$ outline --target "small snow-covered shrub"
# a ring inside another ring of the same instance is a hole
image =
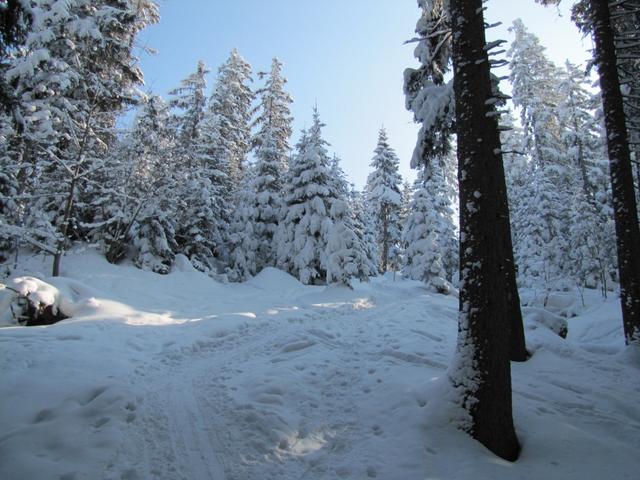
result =
[[[36,278],[24,276],[11,279],[8,285],[1,285],[2,295],[0,302],[0,323],[7,324],[16,324],[28,326],[50,325],[70,317],[61,309],[62,298],[57,288]]]

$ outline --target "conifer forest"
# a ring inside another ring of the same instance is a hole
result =
[[[357,145],[366,182],[357,186],[330,137],[322,98],[307,106],[305,119],[294,118],[295,90],[287,79],[288,62],[274,51],[269,64],[256,66],[237,48],[229,47],[225,62],[211,66],[204,57],[163,93],[146,84],[140,57],[155,53],[140,37],[162,21],[164,3],[147,0],[0,0],[0,479],[13,480],[477,479],[633,479],[640,469],[640,230],[640,0],[525,0],[546,13],[568,9],[574,34],[588,46],[588,63],[556,62],[547,53],[548,40],[533,33],[526,18],[509,20],[508,39],[492,40],[491,0],[402,0],[393,8],[413,9],[416,27],[405,34],[406,70],[396,72],[406,111],[416,127],[411,159],[396,153],[401,143],[383,117],[365,145]],[[362,15],[373,14],[378,5],[359,1]],[[320,71],[323,81],[334,82],[333,72]]]

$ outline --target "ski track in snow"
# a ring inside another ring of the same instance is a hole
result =
[[[240,331],[209,340],[201,339],[186,345],[169,342],[154,356],[152,365],[137,366],[136,374],[143,377],[138,381],[154,388],[145,392],[142,407],[136,412],[137,422],[136,443],[142,446],[137,458],[131,458],[132,470],[141,478],[212,479],[239,479],[318,478],[363,478],[363,472],[354,472],[353,468],[367,452],[356,451],[362,438],[384,435],[381,426],[371,419],[362,420],[358,403],[367,403],[372,388],[363,379],[375,375],[377,369],[366,366],[385,357],[391,361],[446,369],[444,354],[437,354],[438,361],[399,351],[396,343],[386,348],[389,334],[376,318],[387,319],[397,307],[358,309],[348,304],[329,308],[313,307],[290,317],[284,338],[279,318],[243,326]],[[238,378],[242,379],[247,364],[268,369],[264,385],[256,385],[250,399],[236,399]],[[286,381],[292,364],[312,392],[304,398],[288,399]],[[373,460],[364,469],[365,479],[378,476]],[[328,458],[304,458],[320,446]],[[422,332],[429,342],[443,342],[441,337]]]

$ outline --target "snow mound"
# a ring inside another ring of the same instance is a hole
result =
[[[536,307],[523,307],[524,318],[524,322],[527,329],[533,330],[539,326],[543,326],[549,329],[561,337],[566,338],[568,329],[567,320],[562,317],[544,309]]]
[[[288,291],[304,288],[304,285],[295,278],[287,273],[278,269],[271,267],[267,267],[245,283],[261,289],[272,291]]]
[[[197,271],[193,266],[190,260],[186,256],[182,254],[178,254],[175,258],[172,268],[172,272],[189,272],[189,273]]]
[[[14,316],[21,316],[23,311],[27,307],[18,304],[20,300],[28,301],[34,309],[39,310],[50,307],[53,315],[60,313],[66,317],[72,316],[73,308],[73,304],[57,287],[34,277],[24,276],[10,279],[7,286],[3,290],[3,295],[0,301],[0,325],[10,325],[15,324],[19,319]]]

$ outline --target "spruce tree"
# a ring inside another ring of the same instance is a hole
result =
[[[356,216],[351,198],[351,187],[341,166],[339,157],[335,153],[330,163],[330,179],[335,198],[331,200],[331,206],[329,213],[331,224],[327,237],[325,260],[327,272],[327,282],[341,283],[351,287],[351,280],[355,278],[361,281],[366,281],[377,272],[376,262],[370,260],[371,247],[367,244],[368,240],[364,231],[364,226]]]
[[[227,61],[219,67],[218,73],[213,92],[209,100],[205,116],[206,127],[209,131],[205,134],[215,150],[216,164],[225,165],[227,170],[225,174],[229,177],[231,189],[235,188],[239,185],[247,155],[250,148],[251,136],[250,132],[251,104],[253,100],[253,93],[248,84],[252,81],[251,72],[251,66],[242,58],[237,50],[233,49]]]
[[[285,200],[277,234],[277,254],[279,267],[297,277],[303,284],[312,284],[326,280],[326,270],[325,253],[328,235],[332,226],[330,211],[336,195],[330,172],[330,160],[326,148],[327,142],[323,139],[321,129],[325,125],[321,123],[317,109],[314,109],[312,127],[303,134],[297,146],[297,154],[293,157],[286,177]]]
[[[135,165],[133,177],[135,197],[140,199],[140,210],[131,229],[132,246],[135,250],[132,262],[140,268],[163,274],[169,273],[178,248],[175,238],[177,213],[183,206],[177,193],[177,176],[171,163],[170,154],[174,146],[169,125],[170,117],[168,106],[159,96],[151,96],[141,108],[137,116],[131,139]]]
[[[256,234],[257,216],[255,193],[256,180],[254,177],[252,168],[247,168],[241,184],[234,197],[235,206],[229,227],[230,232],[229,239],[230,248],[228,276],[231,281],[245,281],[259,272],[258,265],[258,258],[260,254],[260,243],[258,235]]]
[[[397,264],[395,254],[400,247],[401,236],[400,219],[402,204],[402,197],[400,191],[402,180],[398,171],[399,161],[394,151],[389,144],[385,129],[381,128],[378,135],[378,141],[371,164],[373,170],[369,175],[367,181],[367,200],[374,213],[378,240],[378,247],[380,254],[379,270],[384,273],[390,269],[396,270]]]
[[[415,183],[413,200],[410,205],[410,213],[403,231],[403,241],[407,246],[404,268],[403,269],[409,278],[425,282],[429,288],[440,293],[449,293],[451,286],[449,281],[453,272],[447,272],[446,266],[457,265],[457,240],[452,216],[453,212],[447,201],[446,188],[440,159],[433,159],[425,169],[421,171]]]
[[[282,207],[283,175],[288,170],[289,145],[292,119],[289,106],[292,102],[291,98],[284,88],[286,81],[281,73],[282,65],[277,59],[273,59],[270,73],[260,73],[261,78],[266,78],[265,86],[256,92],[259,98],[259,105],[256,110],[257,116],[254,125],[258,130],[253,139],[255,154],[255,177],[253,181],[254,199],[249,199],[254,205],[255,211],[252,217],[254,222],[253,229],[257,241],[256,268],[258,272],[266,266],[276,266],[276,253],[273,240],[279,220],[278,216]]]
[[[350,207],[353,217],[353,227],[358,239],[362,246],[366,260],[366,269],[369,273],[369,276],[376,276],[378,272],[378,264],[379,258],[375,231],[374,220],[369,211],[365,205],[365,196],[359,191],[352,189],[349,194]]]
[[[176,151],[174,155],[176,163],[188,171],[199,165],[199,152],[197,148],[201,140],[202,121],[204,117],[206,101],[206,76],[209,72],[204,62],[199,61],[195,71],[180,82],[180,86],[170,91],[169,107],[174,110],[171,120],[171,126],[175,129],[176,145]]]
[[[544,53],[544,49],[536,36],[528,32],[521,20],[515,20],[510,30],[516,35],[508,52],[510,60],[510,79],[513,86],[513,104],[521,109],[521,122],[524,134],[524,147],[531,155],[531,175],[526,204],[527,213],[518,217],[524,224],[516,223],[516,238],[524,241],[515,244],[515,254],[519,269],[519,276],[523,284],[540,288],[546,292],[563,287],[563,283],[569,271],[570,232],[572,187],[574,183],[575,162],[571,160],[564,147],[562,126],[559,119],[560,89],[560,72]]]
[[[327,273],[327,283],[341,283],[350,287],[354,278],[366,282],[370,276],[374,275],[376,268],[368,259],[366,248],[362,238],[358,235],[356,226],[350,206],[346,199],[336,198],[331,204],[329,213],[331,217],[331,226],[327,236],[327,242],[324,262]]]

